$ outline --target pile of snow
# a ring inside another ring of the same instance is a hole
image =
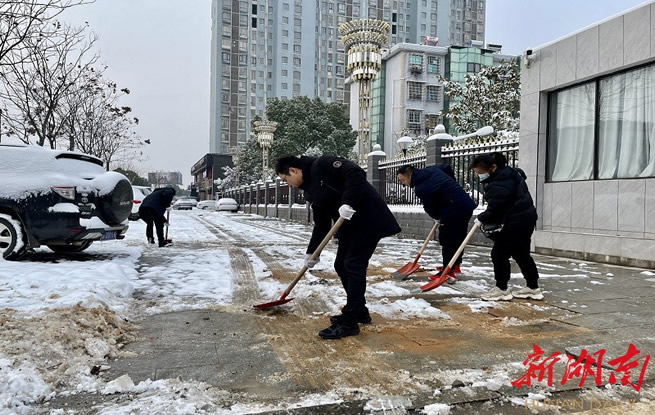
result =
[[[70,308],[52,310],[41,316],[27,318],[25,314],[6,310],[0,320],[0,414],[4,408],[22,413],[24,405],[52,398],[55,390],[97,392],[103,387],[104,381],[95,374],[91,374],[91,368],[102,365],[106,357],[117,357],[125,354],[120,351],[124,344],[135,340],[134,327],[105,307],[90,309],[78,305]]]
[[[501,306],[498,302],[490,301],[485,301],[483,300],[464,297],[455,297],[448,300],[455,303],[468,305],[472,313],[488,312],[486,311],[490,308],[496,308]]]
[[[61,260],[55,263],[49,262],[3,261],[0,270],[0,303],[3,307],[23,312],[34,313],[52,309],[68,307],[80,304],[86,307],[106,306],[119,313],[125,313],[134,288],[133,282],[138,274],[134,266],[140,253],[140,249],[124,247],[109,249],[109,245],[97,244],[89,248],[88,252],[98,252],[104,250],[113,254],[111,258],[104,258],[82,262]]]
[[[421,412],[428,415],[446,415],[450,414],[450,406],[446,404],[434,403],[436,404],[426,405]]]
[[[426,318],[433,318],[450,320],[450,316],[444,312],[434,307],[424,299],[419,299],[412,297],[412,298],[391,302],[385,298],[376,303],[367,303],[370,312],[378,314],[387,319],[395,319]]]

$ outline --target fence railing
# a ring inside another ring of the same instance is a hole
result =
[[[441,149],[441,162],[448,164],[452,167],[457,181],[478,205],[483,205],[483,190],[478,177],[470,168],[471,163],[474,157],[480,154],[495,152],[501,152],[506,156],[509,166],[518,167],[519,145],[518,136],[506,138],[480,139],[471,139],[444,145]],[[397,179],[397,170],[404,165],[411,165],[418,169],[425,168],[428,163],[426,154],[419,155],[391,160],[382,160],[376,163],[380,178],[373,179],[373,183],[388,205],[422,205],[421,201],[417,198],[412,188],[403,186]],[[237,200],[240,205],[305,205],[304,192],[300,189],[292,189],[284,182],[277,180],[273,182],[247,185],[226,190],[224,194]],[[266,187],[268,187],[268,197],[266,197]],[[275,192],[278,186],[280,191]]]
[[[426,154],[403,158],[395,160],[385,161],[380,162],[378,166],[380,174],[379,191],[388,205],[420,205],[421,203],[415,194],[413,188],[405,187],[397,178],[397,170],[402,166],[407,165],[411,165],[418,169],[424,168],[426,164]]]
[[[518,156],[519,142],[518,137],[492,141],[484,141],[479,139],[472,142],[455,143],[442,147],[442,157],[452,168],[455,174],[455,178],[465,190],[480,207],[483,203],[483,187],[478,177],[470,168],[471,163],[477,155],[493,152],[502,152],[508,160],[508,165],[512,167],[518,167]]]

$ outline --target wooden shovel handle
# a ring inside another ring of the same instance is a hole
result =
[[[320,255],[322,251],[343,223],[345,219],[343,217],[339,217],[337,221],[332,227],[328,233],[324,238],[318,247],[311,256],[311,260],[316,260]],[[289,285],[283,294],[284,297],[289,294],[308,269],[307,265],[304,265],[294,279]]]
[[[420,257],[423,253],[425,249],[426,249],[429,242],[433,237],[440,222],[436,221],[435,222],[432,228],[423,244],[418,253],[418,257]]]
[[[170,210],[168,207],[166,210],[166,221],[165,238],[163,239],[167,240],[168,238],[168,234],[170,215]]]
[[[447,273],[452,267],[461,254],[468,243],[480,226],[478,223],[475,223],[458,249],[450,261],[448,265],[446,270],[443,270],[443,273]]]

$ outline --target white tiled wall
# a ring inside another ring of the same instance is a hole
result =
[[[547,111],[547,95],[549,91],[647,62],[655,61],[655,2],[612,19],[534,51],[536,58],[529,67],[522,66],[521,134],[520,149],[521,166],[529,176],[530,188],[541,216],[533,241],[537,247],[575,251],[608,256],[655,260],[655,178],[643,179],[586,181],[559,183],[545,183],[545,174]]]

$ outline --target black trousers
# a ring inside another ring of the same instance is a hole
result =
[[[524,229],[512,230],[504,229],[493,237],[494,244],[491,253],[491,257],[493,264],[496,283],[497,287],[503,290],[507,289],[508,283],[511,276],[511,267],[509,259],[513,258],[519,267],[526,281],[528,287],[534,289],[538,288],[538,271],[535,263],[530,253],[530,246],[531,238],[534,228],[528,228]]]
[[[339,238],[339,244],[334,265],[336,271],[340,278],[347,295],[347,302],[342,310],[344,325],[357,326],[357,320],[359,316],[368,314],[365,297],[366,285],[366,274],[368,263],[374,252],[380,239],[370,239],[358,237],[351,235],[341,235]]]
[[[468,225],[471,215],[450,218],[440,221],[439,228],[439,242],[442,248],[443,267],[445,268],[453,257],[468,233]],[[456,261],[454,265],[460,265],[463,257],[463,251]]]
[[[157,237],[160,245],[164,242],[164,226],[165,218],[154,210],[148,207],[144,207],[139,209],[139,215],[142,220],[146,223],[146,237],[149,239],[153,238],[153,223],[156,228]]]

